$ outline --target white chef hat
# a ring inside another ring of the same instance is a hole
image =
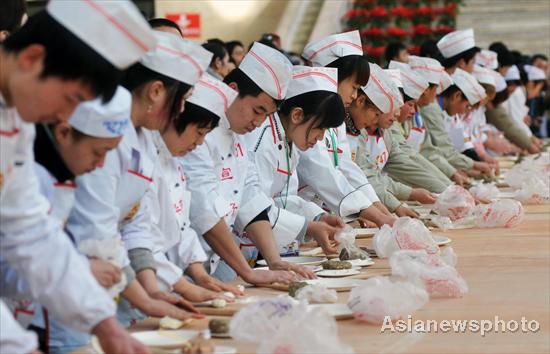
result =
[[[418,100],[420,97],[429,86],[429,82],[419,75],[414,72],[408,64],[395,61],[391,60],[389,64],[389,69],[398,69],[401,73],[401,79],[403,86],[404,91],[406,95],[415,100]]]
[[[195,104],[210,111],[215,114],[220,118],[225,117],[225,113],[227,109],[237,96],[239,92],[237,92],[221,81],[213,78],[206,74],[205,73],[195,85],[192,95],[188,98],[187,102]]]
[[[524,69],[528,76],[528,80],[531,81],[546,80],[546,76],[545,72],[541,69],[537,67],[530,65],[526,65],[525,64]]]
[[[373,63],[369,63],[370,67],[370,76],[367,85],[363,86],[362,89],[367,96],[383,114],[389,113],[399,108],[404,104],[402,96],[396,85],[392,82],[392,78],[379,66]]]
[[[287,92],[286,99],[305,93],[309,92],[322,90],[337,93],[338,83],[338,72],[337,68],[300,66],[297,65],[293,67],[293,74]]]
[[[243,71],[251,80],[270,96],[276,100],[281,100],[285,98],[288,87],[292,74],[292,64],[282,52],[257,42],[255,42],[250,50],[246,55],[239,66],[239,69]]]
[[[313,66],[325,66],[342,57],[352,55],[358,55],[362,56],[363,52],[360,35],[358,30],[347,32],[328,36],[322,39],[307,44],[303,51],[302,56],[309,61],[311,61]]]
[[[471,105],[475,105],[484,98],[486,97],[485,89],[481,86],[473,76],[467,72],[458,68],[457,68],[451,77],[460,90],[466,97]]]
[[[496,91],[497,93],[500,92],[504,91],[507,87],[507,85],[506,81],[503,76],[499,73],[498,72],[494,72],[496,75],[495,74]]]
[[[409,64],[412,69],[430,83],[439,85],[441,80],[441,73],[444,72],[444,69],[440,62],[435,59],[426,57],[412,56],[412,54],[409,58]]]
[[[492,74],[494,71],[475,64],[474,68],[473,73],[472,73],[479,83],[491,85],[496,87],[496,80],[495,75]]]
[[[475,47],[474,30],[472,29],[468,29],[464,30],[459,30],[449,33],[441,38],[437,43],[437,46],[444,58],[450,58],[467,50]]]
[[[476,56],[476,64],[484,67],[493,70],[498,68],[498,54],[495,52],[490,50],[482,49]]]
[[[509,67],[505,76],[504,77],[505,80],[508,81],[519,81],[520,79],[520,73],[518,67],[515,65],[513,65]]]
[[[438,85],[437,91],[437,94],[440,94],[452,85],[454,84],[454,82],[452,78],[446,71],[442,71],[440,77],[440,81]]]
[[[154,31],[154,34],[157,40],[157,44],[154,49],[148,52],[145,56],[141,58],[140,63],[151,70],[192,86],[197,82],[209,65],[213,54],[198,44],[171,33],[166,32]]]
[[[134,63],[155,45],[156,41],[149,25],[132,2],[127,0],[115,1],[77,0],[66,1],[60,0],[51,0],[47,6],[47,12],[64,27],[119,69],[124,69]]]
[[[393,83],[399,88],[403,88],[403,84],[401,78],[401,73],[399,70],[393,69],[385,69],[384,72],[388,74],[391,78]]]
[[[104,104],[101,98],[99,98],[79,104],[69,120],[69,124],[81,133],[94,137],[101,138],[112,138],[122,136],[127,128],[130,126],[131,106],[131,93],[121,86],[118,86],[114,96],[108,103]]]

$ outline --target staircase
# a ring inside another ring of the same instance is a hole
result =
[[[276,32],[281,36],[283,43],[283,48],[296,53],[301,53],[305,45],[309,42],[310,36],[317,22],[320,13],[323,6],[324,0],[300,0],[298,1],[290,1],[282,17],[282,19]]]
[[[527,55],[542,53],[550,56],[550,0],[466,0],[458,17],[457,25],[459,29],[471,28],[475,30],[476,43],[479,47],[486,48],[493,42],[502,41],[511,49],[518,50]]]

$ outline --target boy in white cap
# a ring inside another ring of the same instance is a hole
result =
[[[473,68],[476,61],[476,54],[480,52],[479,48],[475,46],[474,29],[467,29],[465,30],[459,30],[449,33],[441,38],[437,43],[438,48],[444,58],[442,64],[449,74],[453,74],[455,69],[459,68],[470,73],[473,71]]]
[[[221,117],[219,126],[207,135],[204,143],[182,159],[189,188],[193,194],[191,202],[191,213],[192,227],[205,241],[209,258],[208,265],[209,272],[222,281],[231,281],[237,274],[246,281],[253,284],[280,282],[288,283],[295,278],[288,270],[292,270],[307,277],[314,276],[301,267],[281,261],[272,232],[267,211],[271,204],[270,199],[261,191],[255,166],[248,158],[248,149],[243,135],[251,132],[261,125],[269,114],[275,112],[278,102],[284,99],[292,73],[292,65],[282,53],[259,43],[254,44],[239,66],[226,76],[224,82],[239,93],[237,98],[228,106],[225,117]],[[252,261],[256,258],[255,247],[257,247],[267,261],[270,271],[254,271],[246,259]]]
[[[100,96],[107,102],[114,94],[122,69],[137,61],[155,42],[149,27],[135,6],[128,1],[104,4],[93,1],[54,1],[49,2],[47,10],[32,17],[27,24],[5,40],[0,48],[0,62],[2,73],[0,85],[0,130],[7,133],[0,140],[1,163],[0,168],[0,225],[1,231],[0,254],[18,273],[25,281],[32,296],[64,322],[79,330],[94,332],[106,351],[131,353],[146,350],[119,326],[114,317],[115,305],[94,280],[87,264],[83,262],[56,222],[48,216],[48,203],[38,190],[38,181],[32,169],[33,156],[30,150],[34,136],[34,127],[24,122],[53,122],[67,119],[79,102]],[[36,341],[30,339],[17,348],[16,352],[30,352],[36,349]],[[1,326],[0,344],[11,341]],[[111,19],[112,13],[124,14],[115,24]],[[102,28],[101,34],[96,30]],[[3,310],[2,317],[7,315]]]
[[[336,215],[349,221],[357,219],[364,228],[373,225],[393,224],[394,219],[387,209],[381,202],[368,180],[353,160],[353,155],[348,142],[347,124],[343,123],[339,127],[327,129],[324,139],[313,148],[306,151],[300,152],[300,163],[297,168],[300,182],[300,194],[304,199],[323,204]],[[363,55],[360,36],[358,30],[332,35],[308,44],[304,49],[303,56],[315,66],[333,67],[338,69],[338,92],[346,108],[350,106],[357,95],[358,88],[368,83],[370,69],[368,61]],[[331,219],[328,215],[323,218],[333,226],[339,226],[339,219]]]
[[[315,203],[302,199],[298,194],[298,183],[297,168],[299,164],[299,151],[304,151],[316,145],[317,141],[322,139],[327,128],[336,127],[343,122],[345,114],[344,107],[337,91],[337,69],[294,66],[293,77],[289,85],[286,97],[276,113],[270,115],[265,124],[246,137],[250,153],[253,157],[258,171],[260,185],[265,194],[272,197],[272,204],[269,214],[280,254],[297,254],[299,244],[304,242],[307,237],[316,241],[323,249],[326,254],[336,253],[330,241],[336,229],[321,221],[316,221],[326,212]]]

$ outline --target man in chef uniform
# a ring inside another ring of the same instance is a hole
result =
[[[151,31],[135,6],[126,0],[106,4],[89,1],[75,1],[67,2],[53,0],[48,5],[47,10],[30,19],[26,25],[6,40],[0,49],[1,76],[0,81],[0,149],[1,153],[0,178],[0,254],[27,283],[29,293],[65,323],[77,329],[94,333],[106,351],[131,353],[147,351],[142,345],[135,341],[120,327],[115,318],[115,304],[92,276],[88,264],[84,262],[58,224],[48,216],[49,203],[40,195],[37,178],[33,170],[33,152],[34,126],[28,123],[66,120],[80,101],[92,99],[99,94],[107,101],[114,93],[121,70],[135,62],[155,44]],[[15,325],[9,312],[1,308],[0,345],[2,352],[31,352],[38,348],[35,335],[23,331]],[[113,19],[115,13],[124,15]],[[16,296],[2,292],[3,296]]]

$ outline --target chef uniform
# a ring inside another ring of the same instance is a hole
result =
[[[11,297],[16,295],[31,296],[46,307],[62,321],[76,329],[88,332],[100,322],[115,315],[115,304],[93,278],[88,265],[76,251],[67,236],[62,233],[59,223],[48,215],[49,204],[39,191],[39,183],[33,169],[33,154],[34,126],[23,121],[14,108],[9,106],[0,95],[0,238],[0,253],[3,261],[7,262],[25,282],[25,289],[17,288],[15,293],[10,293],[10,287],[2,286],[1,295]],[[155,41],[148,26],[134,5],[127,0],[104,4],[79,1],[66,2],[53,0],[49,2],[47,9],[49,15],[100,55],[120,69],[128,67],[154,45]],[[22,335],[14,339],[15,331],[7,318],[8,313],[2,309],[2,325],[0,329],[0,352],[27,352],[38,347],[34,336]],[[116,23],[112,21],[113,13],[124,14]],[[97,27],[102,27],[101,33],[96,32]],[[22,290],[26,292],[17,294]]]
[[[185,175],[185,166],[180,159],[173,156],[166,145],[160,132],[155,131],[153,135],[153,140],[157,150],[159,163],[154,180],[147,195],[153,222],[152,231],[154,238],[153,255],[155,259],[157,271],[156,273],[160,288],[165,291],[171,291],[174,285],[183,275],[183,271],[192,263],[203,262],[207,260],[206,254],[195,231],[191,226],[190,215],[191,193],[187,188],[187,179]],[[222,82],[206,75],[204,75],[195,85],[193,93],[188,99],[186,104],[195,104],[211,112],[219,117],[225,117],[225,112],[238,93]]]
[[[354,142],[349,142],[345,122],[340,127],[327,129],[323,140],[316,144],[314,148],[299,153],[300,157],[300,162],[297,169],[300,183],[299,195],[305,199],[323,205],[334,213],[348,221],[355,219],[362,210],[367,208],[379,200],[369,181],[355,163],[353,159]],[[353,55],[363,56],[360,36],[358,31],[352,31],[326,37],[320,40],[307,44],[302,55],[315,66],[324,67],[342,57]]]
[[[386,142],[390,141],[391,148],[387,163],[384,167],[383,171],[389,175],[393,180],[409,186],[424,188],[430,191],[438,193],[442,192],[451,183],[441,172],[414,149],[411,141],[415,139],[420,144],[424,137],[424,130],[418,122],[421,116],[417,115],[414,119],[420,127],[414,127],[409,130],[408,140],[405,140],[401,132],[395,132],[394,127],[398,127],[401,125],[396,120],[390,128],[384,130],[384,135],[387,137]],[[416,101],[422,95],[429,85],[428,81],[413,71],[408,64],[392,61],[389,64],[390,69],[385,70],[391,77],[396,86],[401,87],[406,95]],[[395,70],[400,75],[395,75]]]
[[[525,86],[520,85],[511,93],[509,97],[502,105],[507,112],[516,122],[524,133],[531,138],[533,134],[528,125],[524,122],[524,118],[529,114],[529,108],[526,104],[527,100]],[[505,81],[520,81],[520,74],[517,66],[513,64],[509,69],[505,76]],[[545,80],[544,72],[536,67],[530,67],[542,73],[542,77],[541,80]],[[528,74],[528,78],[531,82],[533,78],[533,74]],[[530,70],[531,73],[536,73],[535,70]]]
[[[123,268],[129,285],[135,278],[135,273],[148,268],[154,270],[154,260],[152,259],[151,212],[147,203],[142,203],[143,196],[151,184],[158,159],[150,131],[140,127],[134,127],[130,119],[130,126],[116,150],[108,153],[103,168],[76,178],[76,201],[67,224],[67,228],[77,243],[89,239],[99,240],[108,239],[122,240],[125,247],[117,260]],[[158,42],[157,46],[146,54],[140,61],[143,66],[180,82],[192,85],[199,79],[208,65],[212,54],[197,44],[169,33],[155,31],[154,34]],[[130,306],[124,299],[119,306],[119,320],[125,323],[127,316],[134,318],[126,308]],[[129,109],[127,115],[132,117]],[[132,259],[131,265],[129,255]]]
[[[490,130],[485,117],[486,107],[481,105],[479,107],[469,113],[467,121],[468,121],[472,132],[472,141],[477,151],[484,151],[484,143],[487,139],[486,131]],[[481,66],[476,65],[472,74],[480,84],[490,85],[496,88],[496,78],[499,74],[492,70],[487,69]]]
[[[272,204],[269,211],[269,215],[275,237],[281,254],[288,253],[298,250],[298,246],[304,239],[308,223],[326,212],[316,204],[303,199],[297,195],[298,180],[296,171],[299,164],[299,149],[287,140],[285,131],[278,114],[274,112],[262,126],[246,136],[247,146],[256,166],[258,172],[260,185],[265,194],[272,197]],[[337,93],[337,69],[299,66],[294,66],[292,79],[288,87],[286,99],[294,97],[310,92],[325,91]]]
[[[261,191],[255,166],[249,159],[245,137],[231,130],[228,117],[221,117],[219,125],[207,135],[203,144],[182,158],[182,163],[185,167],[185,175],[188,180],[188,187],[193,195],[191,202],[191,214],[192,226],[199,235],[204,235],[222,219],[230,229],[245,258],[251,261],[256,258],[255,247],[242,231],[255,218],[272,204],[271,200]],[[283,100],[292,74],[292,65],[284,55],[278,51],[256,42],[243,60],[238,68],[267,94],[275,100]],[[212,252],[209,246],[204,242],[209,259],[208,267],[211,274],[223,281],[232,280],[236,274],[225,262],[220,263],[220,257]],[[243,205],[244,200],[247,204]]]

